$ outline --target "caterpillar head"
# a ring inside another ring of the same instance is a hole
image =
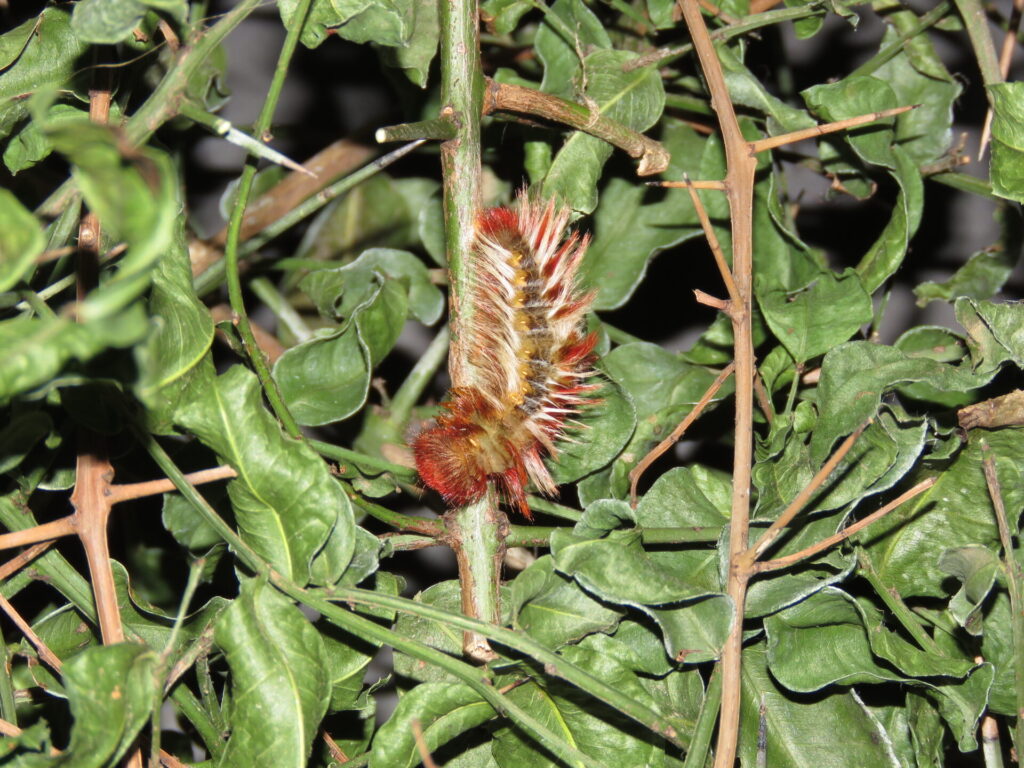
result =
[[[418,472],[425,484],[439,493],[450,506],[462,506],[482,498],[487,488],[487,474],[479,459],[479,440],[482,430],[476,425],[459,420],[442,419],[439,424],[420,433],[412,444],[413,451]]]

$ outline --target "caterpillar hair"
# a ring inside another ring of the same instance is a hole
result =
[[[513,208],[497,206],[478,215],[474,242],[466,264],[472,275],[470,295],[462,299],[472,307],[471,319],[461,331],[470,367],[467,385],[451,389],[436,424],[420,433],[412,444],[419,476],[452,506],[463,506],[483,498],[489,481],[494,483],[505,500],[531,520],[525,487],[530,483],[546,496],[556,495],[557,488],[543,457],[557,458],[556,442],[565,438],[580,410],[595,401],[591,394],[599,385],[587,382],[595,373],[592,366],[596,335],[585,333],[585,316],[596,294],[581,292],[575,281],[590,238],[572,232],[564,236],[570,213],[566,208],[530,199],[521,191]]]

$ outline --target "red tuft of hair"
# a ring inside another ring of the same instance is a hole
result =
[[[572,418],[593,401],[592,362],[596,336],[585,332],[585,318],[595,294],[580,292],[575,279],[589,239],[576,233],[565,234],[569,211],[550,202],[539,203],[520,193],[515,208],[503,207],[489,209],[478,216],[474,241],[467,265],[473,276],[469,298],[470,316],[462,332],[470,363],[467,386],[451,390],[435,425],[421,432],[412,445],[418,471],[425,484],[439,492],[450,506],[462,506],[478,500],[486,493],[488,483],[495,484],[503,498],[527,518],[532,519],[526,495],[529,483],[545,495],[554,496],[558,490],[543,459],[557,459],[556,443],[572,428]]]

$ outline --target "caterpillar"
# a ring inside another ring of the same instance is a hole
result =
[[[590,239],[574,231],[565,236],[569,209],[531,199],[522,191],[514,206],[485,209],[477,218],[473,244],[466,262],[473,276],[468,298],[473,313],[461,331],[469,362],[469,385],[451,389],[434,424],[420,433],[411,445],[420,477],[451,506],[462,506],[483,498],[490,480],[505,500],[528,519],[532,519],[525,490],[529,483],[546,496],[557,496],[557,487],[543,459],[547,456],[557,460],[556,442],[565,437],[581,409],[596,402],[591,393],[600,386],[587,381],[596,374],[592,366],[596,334],[586,334],[584,316],[593,303],[595,292],[583,293],[576,284],[578,270]]]

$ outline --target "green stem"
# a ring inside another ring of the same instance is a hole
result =
[[[881,49],[870,59],[852,72],[847,77],[863,76],[871,74],[904,50],[907,42],[939,22],[950,10],[949,0],[943,0],[931,10],[922,16],[916,24],[900,33],[896,39]]]
[[[642,342],[640,338],[606,322],[602,321],[602,326],[606,332],[610,340],[615,343],[621,345],[631,343]]]
[[[404,479],[415,479],[416,471],[410,467],[393,463],[379,457],[376,457],[350,449],[320,441],[310,439],[309,443],[312,448],[323,456],[338,461],[350,462],[366,467],[390,473]]]
[[[989,29],[987,16],[980,0],[954,0],[964,22],[982,77],[983,81],[986,86],[1003,82],[1004,78],[1001,73],[995,48]]]
[[[443,328],[437,334],[409,374],[395,393],[390,404],[390,417],[395,424],[403,424],[408,421],[413,408],[443,362],[449,349],[450,335],[447,328]]]
[[[17,715],[14,694],[14,686],[11,678],[7,643],[1,632],[0,634],[0,659],[3,663],[3,668],[0,672],[0,717],[17,727]]]
[[[531,495],[529,498],[529,505],[531,510],[544,513],[552,516],[576,522],[582,519],[582,513],[572,508],[559,504],[541,496]]]
[[[358,614],[341,608],[329,600],[299,587],[276,574],[272,574],[273,583],[288,596],[318,611],[328,620],[345,630],[375,643],[389,645],[398,651],[434,665],[458,678],[494,707],[499,714],[508,715],[524,731],[569,764],[580,764],[594,768],[603,768],[604,763],[581,752],[568,744],[495,688],[489,671],[475,667],[431,647],[409,639]],[[451,614],[441,611],[446,617],[454,618]],[[489,626],[481,622],[476,622],[485,628]]]
[[[683,768],[704,768],[707,760],[721,701],[721,674],[719,666],[716,666],[710,678],[701,707],[686,756]]]
[[[248,256],[256,252],[266,244],[304,219],[319,210],[328,203],[379,172],[407,154],[424,142],[420,140],[403,146],[369,163],[365,166],[332,184],[303,202],[265,228],[260,234],[249,239],[239,250],[240,256]],[[225,262],[220,260],[194,279],[194,287],[197,294],[201,297],[218,287],[225,278]],[[324,263],[316,265],[322,268]]]
[[[902,600],[899,595],[882,581],[866,551],[859,547],[857,549],[858,571],[871,585],[877,594],[905,629],[917,642],[923,650],[940,655],[946,655],[930,635],[926,632],[918,619]]]
[[[237,186],[236,198],[228,225],[224,251],[226,275],[230,305],[237,318],[237,327],[251,362],[271,406],[287,433],[294,438],[302,438],[299,426],[289,411],[270,372],[268,364],[255,338],[245,307],[239,272],[239,246],[242,222],[256,172],[256,163],[248,158]],[[253,129],[255,135],[262,138],[269,130],[288,70],[288,66],[299,39],[312,0],[298,0],[264,103]]]
[[[271,311],[280,324],[299,342],[305,341],[311,338],[313,334],[300,315],[274,285],[265,276],[251,280],[250,287],[252,291]]]
[[[443,521],[434,519],[417,517],[396,512],[364,499],[348,485],[343,483],[346,492],[350,499],[363,511],[372,517],[401,531],[409,531],[436,539],[446,532]]]
[[[334,600],[350,603],[372,605],[399,611],[486,636],[503,645],[525,654],[543,663],[548,674],[559,677],[609,705],[680,747],[685,748],[685,741],[670,722],[660,714],[602,679],[579,667],[524,633],[494,625],[413,600],[357,588],[337,587],[324,591]],[[319,606],[297,597],[308,605],[319,610]]]
[[[175,687],[170,696],[179,712],[193,725],[213,759],[214,764],[218,762],[224,749],[224,741],[221,734],[202,706],[199,701],[187,686],[180,684]]]

